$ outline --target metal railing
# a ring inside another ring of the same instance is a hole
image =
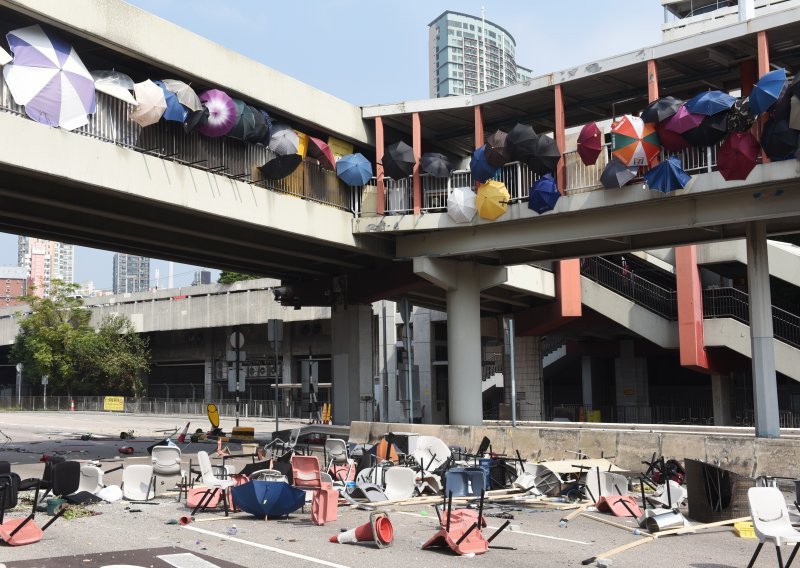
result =
[[[205,401],[201,399],[153,398],[144,398],[140,399],[124,398],[124,413],[163,415],[205,415],[208,402],[215,402],[221,416],[234,417],[236,410],[234,401],[222,400]],[[0,400],[0,411],[43,411],[70,412],[74,407],[74,411],[104,411],[104,396],[76,396],[71,398],[64,396],[24,396],[20,398],[16,396],[2,396]],[[240,407],[240,416],[247,418],[275,418],[275,400],[242,400]],[[302,418],[300,403],[288,405],[278,403],[279,418]]]
[[[749,294],[734,287],[722,287],[720,288],[710,288],[702,291],[704,318],[731,318],[749,325]],[[776,306],[772,306],[773,328],[773,334],[775,338],[800,349],[800,316],[796,315]]]
[[[633,271],[600,257],[590,257],[581,260],[581,274],[598,283],[633,301],[639,305],[669,320],[677,320],[677,299],[675,291],[663,288],[638,275]]]
[[[256,168],[276,157],[275,153],[264,145],[245,142],[227,137],[205,137],[196,132],[186,134],[179,122],[161,121],[144,129],[130,119],[131,105],[101,92],[96,92],[96,112],[88,117],[88,124],[72,132],[121,146],[129,149],[169,160],[207,172],[251,183],[273,191],[292,195],[341,209],[350,210],[352,189],[339,180],[335,172],[322,168],[314,160],[306,159],[294,173],[281,180],[259,180]],[[0,75],[0,110],[26,117],[23,107],[15,103],[5,82]]]

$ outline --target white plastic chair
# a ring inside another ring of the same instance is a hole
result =
[[[288,482],[287,478],[280,471],[272,469],[262,469],[253,472],[249,477],[252,480],[271,481],[284,482]]]
[[[95,495],[103,488],[103,470],[96,466],[88,465],[83,465],[80,470],[80,479],[79,486],[76,492],[77,493],[85,491]]]
[[[410,468],[398,466],[386,468],[384,475],[385,487],[384,492],[389,501],[396,500],[407,499],[413,496],[416,488],[416,474],[414,470]]]
[[[151,465],[141,464],[133,464],[123,468],[122,481],[122,486],[123,498],[133,501],[148,501],[154,494],[154,484],[153,469]]]
[[[153,471],[156,476],[174,476],[183,474],[181,463],[182,454],[180,448],[175,446],[157,446],[152,449],[152,455],[151,453]]]
[[[800,532],[792,527],[786,503],[780,490],[774,487],[753,487],[748,490],[748,499],[756,536],[758,537],[759,543],[747,567],[752,568],[765,542],[770,540],[775,546],[779,568],[789,568],[800,546]],[[787,543],[796,543],[786,564],[782,563],[781,546]]]
[[[225,516],[228,516],[228,489],[236,484],[235,480],[221,479],[215,476],[212,467],[208,453],[204,451],[198,451],[197,456],[203,485],[207,487],[206,496],[211,495],[213,491],[220,490],[222,494]],[[201,500],[192,512],[192,516],[201,508],[205,508],[204,502],[205,498]]]
[[[419,436],[416,447],[412,454],[419,465],[427,471],[434,471],[446,462],[451,456],[450,448],[439,438],[432,436]]]

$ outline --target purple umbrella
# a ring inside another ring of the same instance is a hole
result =
[[[678,134],[681,134],[700,125],[700,124],[706,116],[702,114],[692,113],[687,110],[685,106],[681,106],[675,114],[663,123],[663,128]]]
[[[73,48],[59,37],[44,31],[39,24],[9,32],[6,37],[14,57],[13,62],[3,68],[4,77],[16,103],[25,106],[25,113],[37,122],[70,130],[76,129],[89,123],[87,115],[95,112],[95,91],[93,78]]]
[[[202,92],[199,96],[200,101],[209,111],[209,115],[207,121],[196,129],[202,134],[211,137],[217,137],[226,135],[233,127],[237,120],[237,111],[236,106],[232,98],[225,93],[217,89],[213,89]]]

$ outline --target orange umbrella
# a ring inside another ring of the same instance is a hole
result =
[[[612,125],[612,155],[616,156],[625,166],[647,166],[659,153],[660,149],[658,136],[654,125],[650,123],[644,123],[641,118],[625,115],[622,119]]]

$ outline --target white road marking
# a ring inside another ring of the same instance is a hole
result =
[[[593,544],[594,543],[551,536],[542,534],[523,531],[505,529],[514,534],[520,534],[553,540],[578,544],[587,545]],[[397,511],[392,514],[400,514],[431,519],[438,522],[438,520],[435,516],[431,517],[430,515],[422,515],[417,513]],[[499,526],[487,526],[486,528],[494,531],[495,530],[499,529]]]
[[[316,558],[293,552],[266,545],[229,536],[223,533],[218,533],[188,525],[183,528],[208,535],[217,537],[231,541],[252,546],[280,554],[292,557],[333,568],[350,568],[347,566]]]
[[[158,556],[156,557],[176,568],[219,568],[219,566],[210,562],[191,553],[181,553],[175,554]]]

